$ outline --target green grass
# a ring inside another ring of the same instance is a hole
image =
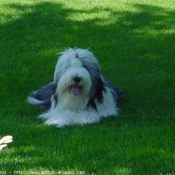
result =
[[[76,0],[72,1],[66,0],[14,0],[1,0],[0,5],[0,96],[0,138],[6,135],[12,135],[15,141],[0,153],[0,173],[15,174],[28,174],[34,171],[39,174],[39,172],[59,172],[63,174],[76,171],[83,171],[88,175],[171,175],[175,172],[175,139],[174,135],[175,121],[175,83],[174,79],[175,57],[175,5],[174,0],[115,0]],[[29,93],[43,85],[53,80],[54,68],[57,60],[56,53],[68,47],[89,48],[99,60],[103,75],[108,78],[120,88],[126,90],[126,98],[118,105],[121,110],[119,117],[103,119],[100,123],[82,126],[71,126],[59,129],[54,126],[44,125],[42,120],[37,118],[41,110],[26,103],[26,98]]]

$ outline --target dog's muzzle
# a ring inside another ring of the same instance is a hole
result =
[[[81,94],[82,88],[81,83],[80,85],[82,78],[83,77],[75,76],[73,78],[73,83],[70,88],[70,92],[75,96],[79,96]]]

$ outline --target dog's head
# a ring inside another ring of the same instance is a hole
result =
[[[97,60],[91,52],[87,50],[79,49],[68,49],[63,52],[62,52],[60,57],[57,63],[54,76],[54,84],[56,91],[56,93],[59,97],[59,95],[64,93],[68,93],[76,98],[76,97],[83,96],[89,96],[89,100],[88,104],[92,106],[94,105],[94,100],[96,99],[100,102],[102,102],[103,97],[102,95],[102,91],[105,91],[104,85],[100,72],[100,68]]]

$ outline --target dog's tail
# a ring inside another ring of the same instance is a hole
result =
[[[125,96],[125,95],[124,91],[119,89],[112,84],[109,80],[103,77],[103,81],[104,81],[106,87],[108,87],[111,91],[113,95],[113,96],[117,102]]]
[[[51,106],[51,99],[54,89],[54,85],[53,83],[49,83],[48,85],[43,86],[39,89],[35,91],[30,95],[28,96],[27,101],[29,103],[40,107],[45,110],[49,110]]]

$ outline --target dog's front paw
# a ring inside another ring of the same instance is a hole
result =
[[[93,112],[89,112],[89,114],[88,112],[85,120],[86,120],[86,123],[95,123],[100,121],[100,119],[98,115]]]

